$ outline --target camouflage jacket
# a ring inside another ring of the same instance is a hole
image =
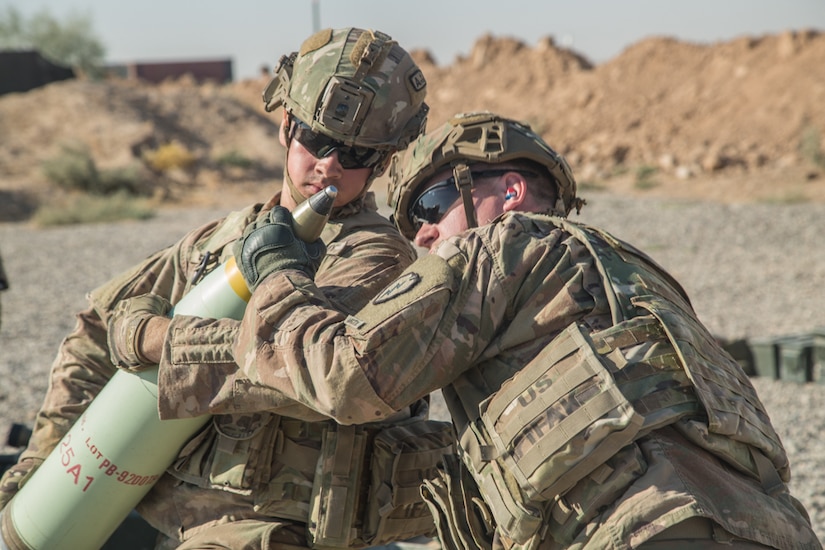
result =
[[[233,350],[238,362],[203,368],[184,353],[186,342],[171,332],[160,369],[160,384],[174,384],[183,397],[212,393],[208,411],[221,411],[244,406],[238,388],[264,402],[290,408],[303,405],[344,424],[369,422],[389,415],[441,387],[459,434],[479,420],[479,406],[569,327],[579,325],[587,332],[607,331],[617,323],[615,295],[608,287],[635,289],[636,282],[619,278],[606,285],[596,250],[565,229],[565,222],[546,216],[510,213],[493,223],[447,241],[416,262],[356,314],[337,308],[305,274],[295,271],[276,272],[260,286],[251,303],[261,315],[242,326]],[[709,517],[735,536],[782,548],[819,547],[804,512],[779,481],[777,499],[765,493],[752,460],[738,454],[752,438],[751,427],[767,434],[762,450],[771,456],[770,470],[787,482],[789,477],[787,458],[751,385],[735,363],[712,349],[707,357],[718,361],[719,380],[713,362],[696,359],[708,381],[687,367],[669,368],[669,375],[687,396],[682,412],[652,420],[628,448],[631,474],[607,502],[593,503],[592,514],[566,536],[571,547],[624,548],[637,544],[692,516]],[[679,314],[696,333],[705,332],[676,283],[665,274],[655,281],[658,293],[685,309]],[[713,394],[716,388],[752,413],[753,426],[736,427],[738,405],[726,411],[715,410],[731,405]],[[599,470],[600,482],[627,465],[613,456]],[[679,365],[673,342],[664,342],[667,365]],[[587,493],[584,479],[559,498]],[[282,358],[277,369],[260,369],[274,355]],[[637,260],[643,267],[654,263],[640,252]],[[182,413],[169,402],[165,412],[171,416]],[[693,365],[692,356],[680,360]]]
[[[277,194],[267,205],[254,205],[193,230],[172,246],[158,252],[89,294],[90,308],[77,315],[76,328],[62,342],[51,370],[51,384],[37,418],[31,441],[20,459],[46,457],[115,372],[110,360],[106,341],[107,319],[115,304],[122,299],[150,292],[163,296],[175,304],[187,293],[196,276],[201,277],[231,256],[231,244],[241,236],[245,227],[279,201]],[[374,196],[369,192],[362,208],[351,205],[335,210],[322,235],[328,251],[318,270],[318,282],[330,303],[345,311],[357,311],[367,300],[415,259],[416,252],[388,221],[377,213]],[[191,328],[179,330],[192,335],[193,346],[185,352],[192,358],[199,353],[218,358],[231,347],[244,321],[222,319],[209,324],[190,317]],[[247,412],[251,414],[215,417],[213,426],[231,435],[239,436],[273,423],[271,415],[278,412],[293,412],[301,419],[328,420],[324,416],[305,407],[286,407],[278,411],[267,403],[256,401],[253,406],[223,412]],[[192,448],[212,442],[201,435],[201,440],[191,442],[184,450],[191,454],[204,451]],[[240,490],[249,488],[242,485],[257,471],[252,463],[239,483]],[[165,394],[162,401],[179,403],[174,387],[166,387],[173,395]],[[203,402],[193,405],[194,409],[209,409],[211,396],[206,394]],[[250,307],[247,311],[250,320],[261,314]],[[210,344],[205,347],[199,345],[202,340]],[[191,471],[180,474],[185,478]]]

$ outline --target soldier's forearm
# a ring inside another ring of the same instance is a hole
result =
[[[161,360],[164,343],[169,325],[171,319],[161,316],[157,316],[151,318],[146,324],[138,343],[140,349],[140,353],[147,359],[158,364]]]

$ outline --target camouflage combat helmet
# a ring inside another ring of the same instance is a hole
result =
[[[550,212],[555,215],[567,216],[573,208],[580,209],[585,202],[576,196],[576,183],[571,170],[564,158],[554,150],[526,124],[505,118],[489,112],[459,114],[437,130],[420,137],[404,155],[396,155],[393,159],[389,177],[388,204],[394,208],[393,218],[400,231],[411,241],[416,232],[408,213],[413,200],[422,192],[421,186],[433,175],[446,167],[453,167],[457,186],[467,202],[472,181],[469,170],[464,170],[465,178],[455,167],[471,165],[476,162],[494,164],[526,159],[545,167],[556,184],[558,200]],[[471,213],[467,212],[470,227],[475,226],[474,219],[470,222]]]
[[[403,149],[423,131],[429,109],[424,100],[426,93],[426,81],[421,71],[407,52],[385,33],[354,28],[322,30],[305,40],[299,51],[282,57],[275,71],[275,76],[262,94],[268,113],[280,106],[318,132],[350,146],[359,146],[391,152]]]

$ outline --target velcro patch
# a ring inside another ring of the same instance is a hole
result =
[[[426,87],[426,80],[420,68],[408,76],[411,87],[417,92],[419,92]]]
[[[329,28],[317,32],[305,40],[302,44],[299,53],[301,57],[312,51],[319,49],[329,43],[333,35],[333,30]]]

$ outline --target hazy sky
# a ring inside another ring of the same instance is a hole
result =
[[[377,29],[392,35],[405,49],[428,49],[442,66],[451,64],[457,55],[468,54],[477,38],[485,33],[517,38],[532,46],[541,38],[552,35],[558,44],[569,46],[597,64],[619,55],[624,48],[649,36],[666,35],[693,42],[706,43],[725,41],[744,35],[760,35],[810,28],[825,31],[825,0],[479,0],[316,0],[317,12],[310,0],[0,0],[0,10],[11,5],[27,17],[46,8],[55,18],[74,13],[90,16],[99,39],[106,48],[108,62],[160,61],[232,58],[236,79],[256,76],[262,64],[272,66],[281,55],[294,50],[313,32],[316,12],[322,28],[352,26]]]

